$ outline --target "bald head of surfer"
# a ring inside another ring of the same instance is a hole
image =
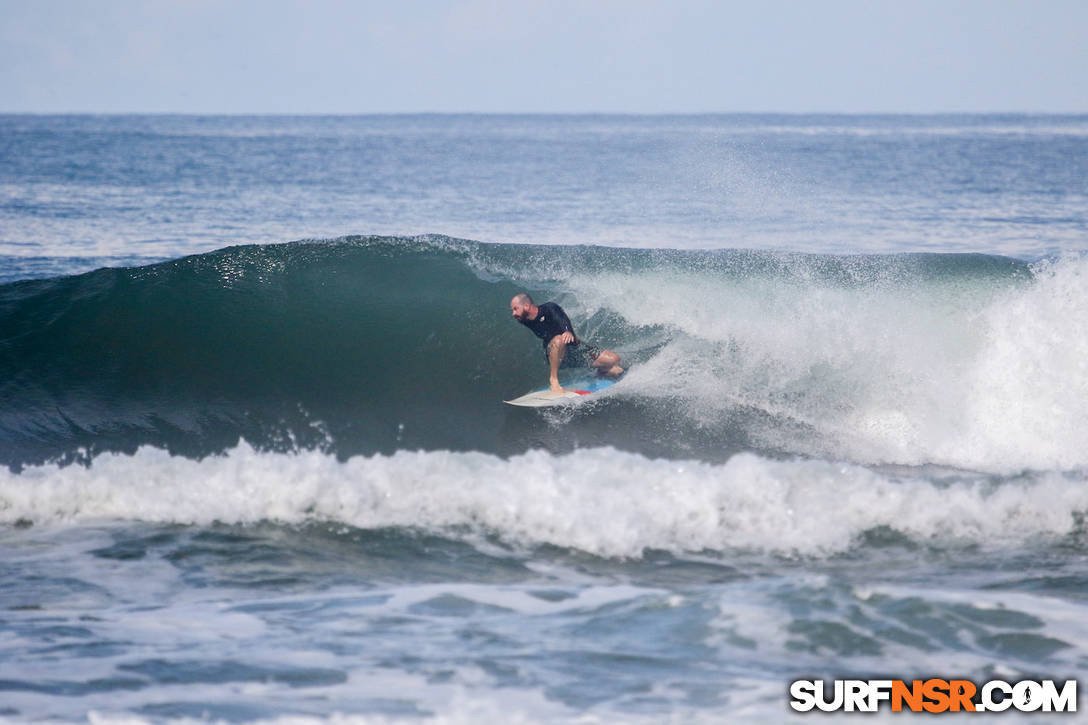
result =
[[[527,293],[519,293],[510,300],[511,315],[520,323],[526,326],[542,341],[550,372],[549,381],[550,389],[554,392],[564,391],[558,380],[558,368],[585,366],[594,369],[599,376],[619,377],[624,371],[620,364],[620,356],[612,350],[598,350],[590,345],[583,345],[574,332],[572,325],[564,310],[555,302],[546,302],[537,306]]]
[[[513,317],[521,323],[528,319],[533,319],[539,314],[539,310],[533,302],[530,296],[525,293],[520,293],[511,299],[510,306]]]

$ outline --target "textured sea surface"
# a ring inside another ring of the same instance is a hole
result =
[[[1076,679],[1088,663],[1088,116],[412,116],[342,117],[41,116],[0,116],[0,721],[15,722],[781,722],[790,720],[788,682],[800,678]],[[541,411],[501,403],[547,382],[538,340],[509,318],[508,299],[520,290],[564,305],[581,337],[620,352],[630,370],[620,383],[589,399]]]

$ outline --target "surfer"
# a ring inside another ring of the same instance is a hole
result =
[[[513,317],[528,328],[543,341],[544,352],[550,368],[550,389],[554,392],[563,392],[558,380],[558,371],[560,367],[586,366],[595,369],[598,375],[616,378],[625,372],[620,365],[620,356],[612,350],[600,350],[581,341],[575,334],[569,318],[561,307],[552,301],[536,306],[528,294],[521,293],[511,298],[510,307]]]

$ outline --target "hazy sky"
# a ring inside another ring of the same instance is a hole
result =
[[[391,112],[641,112],[766,111],[921,112],[976,111],[1088,112],[1088,0],[777,0],[648,2],[637,0],[299,0],[0,0],[0,111],[37,112],[356,113]]]

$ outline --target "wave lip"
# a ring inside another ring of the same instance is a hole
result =
[[[1035,540],[1054,540],[1076,533],[1079,519],[1088,513],[1088,489],[1083,476],[1052,474],[1005,480],[962,476],[948,482],[886,476],[862,467],[819,461],[774,461],[743,453],[723,464],[659,460],[609,449],[583,450],[559,457],[537,450],[507,459],[481,453],[409,452],[339,460],[322,452],[268,453],[243,444],[222,455],[197,461],[145,447],[133,455],[102,454],[88,466],[51,464],[0,474],[0,521],[56,524],[113,519],[194,525],[333,522],[364,529],[407,528],[472,540],[492,534],[515,546],[555,545],[606,557],[641,557],[648,549],[680,553],[743,550],[790,556],[830,556],[862,544],[866,532],[888,530],[917,543],[945,545],[1016,546]]]

